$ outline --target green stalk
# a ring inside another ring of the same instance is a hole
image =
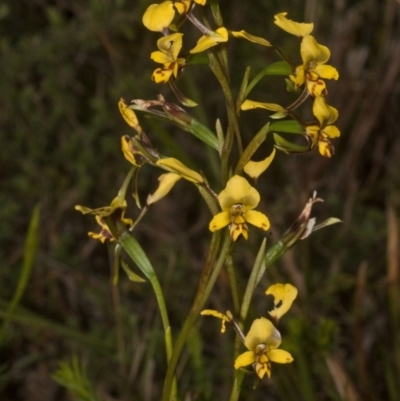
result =
[[[244,151],[241,156],[238,162],[235,170],[235,174],[241,174],[245,166],[250,160],[253,155],[264,141],[265,141],[269,130],[270,123],[268,123],[263,126],[253,138]]]
[[[229,401],[237,401],[240,394],[242,384],[244,377],[244,372],[240,370],[235,370],[234,375],[234,381],[231,394]]]
[[[264,258],[266,245],[266,237],[261,245],[258,253],[252,270],[250,275],[244,295],[241,307],[240,314],[239,326],[242,330],[249,308],[250,304],[254,291],[262,276],[266,269],[265,260]]]
[[[185,321],[181,331],[174,346],[173,354],[169,361],[168,367],[165,378],[162,399],[162,401],[170,401],[170,397],[173,379],[175,374],[175,370],[180,356],[188,336],[191,330],[206,302],[213,288],[221,269],[225,263],[226,259],[232,252],[231,242],[228,231],[226,232],[220,253],[216,263],[212,263],[208,266],[213,267],[211,275],[207,283],[205,283],[205,280],[201,280],[196,296],[191,309]],[[218,249],[218,243],[214,239],[216,236],[215,233],[210,248],[208,258],[214,259]]]
[[[226,269],[228,273],[230,284],[231,290],[234,309],[235,314],[239,313],[240,307],[239,293],[237,280],[235,272],[235,270],[233,262],[232,257],[228,257],[226,261]]]
[[[246,67],[245,73],[240,87],[236,102],[236,113],[239,117],[241,109],[241,106],[245,98],[246,89],[248,84],[248,81],[250,73],[250,67]]]
[[[229,83],[222,66],[217,58],[212,52],[208,52],[210,62],[209,64],[210,68],[216,77],[220,84],[225,97],[228,119],[229,123],[227,133],[224,144],[222,155],[221,165],[223,185],[225,184],[228,179],[229,171],[229,160],[233,144],[234,135],[236,138],[239,154],[241,155],[243,151],[243,148],[238,121],[235,104]]]

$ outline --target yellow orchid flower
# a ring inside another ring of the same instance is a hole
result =
[[[244,166],[244,170],[246,174],[250,176],[252,179],[257,180],[260,175],[269,167],[272,162],[274,158],[276,153],[276,149],[274,148],[270,156],[259,162],[250,161]]]
[[[233,317],[229,311],[227,311],[226,315],[222,314],[222,313],[215,310],[208,309],[204,310],[199,314],[204,315],[206,315],[213,316],[222,320],[221,329],[221,333],[224,333],[226,330],[226,322],[231,322]]]
[[[289,352],[279,349],[278,348],[281,342],[281,336],[279,332],[270,321],[263,317],[258,319],[254,320],[249,332],[245,338],[245,345],[248,350],[237,357],[234,366],[236,369],[253,364],[254,369],[261,380],[266,374],[269,378],[271,375],[271,362],[282,363],[284,364],[293,362],[293,358]]]
[[[173,20],[175,15],[175,10],[172,1],[165,1],[160,4],[153,4],[148,7],[145,12],[142,18],[142,21],[145,27],[151,31],[160,32],[165,32]]]
[[[198,184],[203,184],[204,180],[202,176],[198,173],[190,169],[178,160],[174,158],[165,158],[157,161],[156,164],[164,168],[169,171],[177,174],[183,178],[191,182]]]
[[[313,106],[313,113],[320,125],[313,124],[306,127],[306,135],[312,140],[312,147],[314,147],[318,144],[320,154],[325,157],[331,157],[334,152],[334,148],[330,141],[330,139],[336,138],[340,136],[340,131],[336,126],[332,125],[338,118],[338,113],[337,109],[327,104],[324,97],[316,97]]]
[[[290,284],[282,284],[281,283],[272,285],[266,290],[266,294],[274,296],[274,310],[267,312],[278,321],[290,308],[293,302],[297,296],[298,292],[297,288]],[[279,305],[279,307],[276,306]]]
[[[177,181],[183,178],[179,175],[174,173],[166,173],[161,175],[158,179],[160,183],[159,186],[156,191],[152,194],[148,196],[147,201],[147,205],[153,204],[154,203],[158,201],[167,195],[173,187]]]
[[[88,235],[93,238],[99,240],[103,243],[108,240],[111,241],[115,241],[114,237],[110,231],[105,221],[105,217],[112,217],[117,221],[121,222],[129,229],[133,224],[132,220],[124,217],[125,212],[127,205],[126,200],[121,198],[117,196],[117,197],[113,199],[110,206],[101,207],[96,209],[91,209],[84,206],[78,205],[75,206],[75,209],[79,211],[83,214],[89,214],[94,215],[97,222],[101,227],[100,233],[89,232]]]
[[[163,64],[163,67],[155,69],[151,79],[157,83],[166,83],[173,74],[176,78],[178,76],[179,68],[184,66],[185,62],[185,58],[177,58],[182,46],[182,40],[183,34],[179,33],[174,33],[174,34],[160,38],[157,42],[157,44],[159,51],[152,52],[150,57],[155,62]]]
[[[196,45],[190,52],[192,54],[199,53],[204,51],[223,42],[228,42],[228,32],[226,28],[222,27],[214,31],[210,31],[199,39]]]
[[[191,10],[193,2],[200,5],[204,5],[206,4],[206,0],[176,0],[175,2],[174,0],[174,5],[179,14],[185,14],[189,12]]]
[[[217,196],[222,210],[222,212],[215,215],[209,225],[209,229],[213,232],[230,224],[230,235],[232,240],[236,241],[241,234],[248,240],[248,227],[246,223],[249,223],[264,230],[268,230],[270,226],[268,218],[263,213],[253,210],[258,205],[260,200],[260,196],[257,190],[250,185],[247,180],[242,177],[235,175],[228,181],[225,189]]]
[[[330,58],[330,50],[325,46],[318,44],[314,37],[310,35],[306,35],[302,40],[300,50],[303,64],[297,67],[294,74],[289,77],[294,82],[296,89],[305,83],[308,91],[312,96],[319,96],[327,94],[326,85],[324,81],[320,78],[337,80],[339,77],[338,71],[333,67],[325,64]]]
[[[313,30],[314,24],[312,23],[298,23],[286,18],[287,12],[283,12],[275,15],[274,17],[275,19],[274,23],[279,27],[287,32],[291,34],[299,37],[303,37],[310,34]]]

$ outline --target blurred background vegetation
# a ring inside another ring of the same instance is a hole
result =
[[[150,0],[2,0],[0,7],[0,186],[0,323],[12,301],[15,305],[0,346],[0,400],[45,401],[74,399],[53,378],[69,387],[74,382],[76,399],[127,400],[159,400],[165,366],[162,331],[156,304],[148,283],[134,284],[123,275],[117,288],[111,285],[108,248],[87,237],[87,232],[96,228],[94,222],[73,210],[76,203],[92,207],[107,206],[118,190],[129,167],[120,150],[120,135],[131,134],[116,106],[120,97],[154,99],[160,93],[175,102],[167,86],[157,86],[149,79],[155,66],[148,56],[155,48],[158,35],[145,31],[140,19]],[[226,26],[233,30],[245,29],[284,48],[294,61],[300,61],[297,39],[273,26],[273,14],[286,10],[294,21],[314,21],[316,40],[332,50],[331,62],[340,72],[339,82],[328,82],[329,103],[338,109],[341,138],[335,142],[336,154],[330,161],[313,154],[289,156],[279,153],[270,170],[260,179],[258,188],[264,197],[260,207],[272,220],[269,244],[281,237],[315,189],[325,201],[313,209],[320,220],[334,215],[345,222],[321,231],[301,243],[268,270],[253,304],[252,318],[264,315],[269,306],[262,290],[275,281],[291,281],[301,292],[293,310],[282,320],[283,345],[296,357],[293,365],[273,366],[273,377],[252,390],[253,378],[245,378],[242,399],[295,401],[299,400],[398,401],[400,397],[399,266],[400,154],[400,4],[394,0],[260,0],[256,1],[220,0]],[[211,217],[189,182],[180,182],[168,197],[156,204],[136,231],[136,237],[150,256],[165,290],[174,333],[179,329],[192,301],[210,236],[205,230]],[[218,323],[200,319],[178,368],[184,400],[228,399],[232,376],[233,332],[220,335]],[[142,118],[142,125],[162,154],[178,157],[196,169],[205,171],[215,189],[219,190],[213,152],[200,151],[198,141],[173,127]],[[191,111],[213,130],[217,116],[226,124],[220,90],[206,66],[188,66],[177,84],[201,106]],[[232,70],[232,85],[238,88],[246,66],[251,65],[253,77],[267,64],[279,60],[271,50],[233,39],[228,44]],[[235,263],[244,286],[263,234],[254,232],[248,243],[239,242]],[[260,101],[287,99],[284,80],[266,77],[250,97]],[[37,241],[37,252],[25,290],[21,281],[22,270],[29,270],[25,244],[34,206],[40,205],[40,220],[30,240]],[[208,305],[221,310],[232,309],[228,277],[222,273]],[[268,113],[258,110],[243,113],[242,128],[248,139],[267,121]],[[139,184],[144,199],[156,186],[158,173],[144,167]],[[271,153],[272,141],[260,153],[260,157]],[[127,214],[134,217],[138,211],[132,208]]]

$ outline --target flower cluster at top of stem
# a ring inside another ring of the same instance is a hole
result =
[[[308,139],[311,149],[318,147],[320,154],[326,157],[331,157],[334,152],[334,148],[330,140],[340,136],[340,131],[335,127],[331,125],[338,117],[338,111],[327,104],[325,97],[328,93],[324,79],[330,79],[337,80],[339,77],[338,71],[332,66],[326,64],[330,57],[330,51],[326,46],[320,45],[311,34],[314,27],[312,23],[298,23],[286,18],[287,12],[275,15],[275,24],[285,31],[300,38],[301,38],[300,51],[302,63],[294,68],[294,72],[289,77],[294,86],[294,91],[305,85],[305,94],[314,97],[313,113],[316,119],[316,123],[304,124],[304,135]],[[242,110],[246,110],[256,108],[263,108],[277,113],[270,117],[277,118],[285,117],[293,112],[302,102],[287,108],[274,104],[246,100],[242,105]],[[292,153],[290,147],[281,149],[288,153]]]
[[[229,31],[224,27],[220,27],[214,30],[208,28],[193,15],[192,10],[197,5],[205,6],[206,0],[179,0],[175,1],[165,1],[159,4],[153,4],[148,7],[143,16],[142,21],[145,27],[151,31],[159,32],[164,36],[156,42],[159,50],[151,53],[151,59],[158,63],[162,64],[162,67],[156,69],[153,73],[152,78],[155,83],[166,83],[172,79],[172,77],[177,78],[182,71],[187,62],[188,57],[179,57],[182,46],[183,33],[170,33],[179,29],[179,24],[171,25],[177,12],[180,17],[181,22],[183,17],[187,19],[203,34],[198,40],[197,45],[188,52],[191,55],[205,51],[221,43],[228,41],[229,36],[239,37],[266,46],[272,46],[267,40],[250,34],[244,31]]]

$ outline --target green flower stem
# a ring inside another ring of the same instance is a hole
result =
[[[240,87],[236,102],[236,113],[239,117],[241,109],[241,106],[245,98],[246,89],[247,89],[250,72],[250,67],[246,67],[245,73]]]
[[[239,397],[243,380],[244,378],[244,372],[240,370],[235,370],[234,375],[234,381],[232,390],[231,395],[229,401],[237,401]]]
[[[220,43],[215,50],[215,53],[220,63],[220,65],[223,71],[228,82],[229,84],[230,79],[229,75],[228,60],[227,48],[226,43]]]
[[[224,143],[224,148],[223,148],[221,164],[222,176],[222,184],[224,185],[228,179],[229,171],[229,160],[233,144],[234,137],[235,135],[240,156],[243,152],[243,148],[235,105],[231,90],[230,85],[221,65],[217,58],[210,50],[208,53],[210,61],[209,65],[220,84],[225,97],[229,124],[228,123],[228,128]]]
[[[264,258],[266,246],[266,237],[261,245],[258,253],[252,270],[250,275],[244,295],[240,311],[239,327],[243,330],[243,327],[254,291],[262,275],[266,269],[265,260]]]
[[[129,230],[131,233],[138,224],[147,212],[149,210],[149,206],[147,205],[145,205],[142,210],[140,214],[134,222],[134,223],[130,228]]]
[[[310,95],[308,91],[307,87],[306,85],[303,91],[299,97],[290,105],[285,108],[286,110],[291,112],[296,109],[302,104],[304,103],[309,96]]]
[[[265,260],[266,268],[268,268],[278,259],[291,248],[290,247],[285,246],[282,241],[277,241],[273,246],[268,249],[265,256]]]
[[[204,35],[209,35],[212,31],[208,23],[208,26],[204,25],[193,15],[191,11],[187,13],[186,12],[186,17],[196,28],[200,30],[200,32]]]
[[[191,330],[206,302],[213,288],[221,269],[224,265],[228,256],[232,253],[233,249],[231,240],[228,232],[226,232],[223,241],[219,256],[215,263],[216,256],[218,252],[219,233],[214,234],[208,254],[205,268],[207,272],[211,272],[210,278],[206,281],[208,274],[203,275],[191,309],[177,338],[172,356],[169,361],[168,367],[164,383],[162,401],[170,401],[171,389],[176,367],[180,356],[188,336]]]
[[[278,47],[273,45],[273,47],[277,53],[281,56],[281,58],[285,61],[292,67],[293,71],[295,71],[296,67],[296,65],[281,51]]]
[[[124,179],[123,183],[119,191],[118,192],[118,197],[121,201],[121,203],[125,200],[128,187],[134,173],[137,169],[137,167],[136,166],[132,166],[131,168]]]
[[[236,275],[232,257],[228,257],[226,261],[226,268],[228,273],[230,284],[232,296],[233,301],[234,311],[235,314],[239,313],[240,308],[240,304],[238,287]]]
[[[111,289],[112,301],[114,313],[116,329],[117,341],[118,354],[119,366],[119,373],[121,377],[125,377],[126,363],[126,346],[123,331],[123,326],[121,310],[121,305],[120,294],[118,288],[114,282],[115,273],[114,268],[116,267],[115,265],[111,267]]]
[[[204,199],[212,214],[213,215],[215,215],[220,212],[220,209],[217,203],[217,201],[215,196],[216,195],[209,191],[211,191],[211,190],[208,186],[204,185],[197,185],[200,193],[203,198]]]
[[[263,126],[253,138],[244,151],[241,156],[237,164],[234,174],[240,175],[243,171],[244,167],[250,160],[253,155],[264,141],[265,141],[269,130],[270,123],[268,123]]]
[[[118,284],[119,278],[119,269],[121,258],[121,254],[122,248],[120,244],[116,244],[118,245],[115,245],[114,252],[113,271],[112,275],[113,277],[113,283],[114,285]]]

